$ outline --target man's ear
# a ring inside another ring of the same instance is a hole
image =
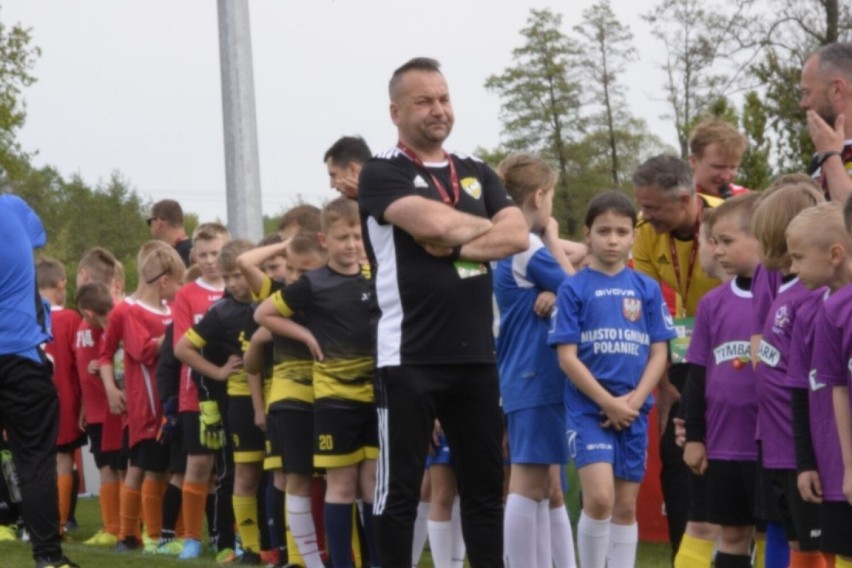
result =
[[[392,122],[396,125],[398,125],[399,117],[399,111],[398,107],[395,102],[391,101],[389,108],[389,111]]]

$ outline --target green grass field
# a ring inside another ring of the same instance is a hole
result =
[[[179,566],[189,567],[198,566],[216,566],[214,555],[210,553],[200,559],[192,561],[180,561],[170,558],[151,555],[144,555],[140,552],[117,554],[109,550],[93,548],[80,544],[94,533],[100,525],[98,500],[94,498],[80,498],[77,509],[77,519],[81,527],[71,533],[74,541],[63,545],[65,553],[69,558],[84,568],[163,568]],[[34,565],[29,544],[21,542],[1,542],[0,547],[0,568],[27,568]],[[637,562],[639,568],[670,567],[670,550],[667,544],[640,543]],[[433,568],[427,549],[420,564],[420,568]]]

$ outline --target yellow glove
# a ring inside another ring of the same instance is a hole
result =
[[[213,400],[203,401],[199,403],[200,411],[200,442],[202,446],[211,449],[221,449],[225,443],[225,434],[221,416],[217,402]]]

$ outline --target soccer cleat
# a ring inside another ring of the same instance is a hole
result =
[[[216,562],[220,564],[224,564],[231,563],[235,562],[238,558],[238,554],[234,549],[230,548],[224,548],[217,553],[216,558]]]
[[[201,553],[201,545],[200,541],[193,539],[186,539],[183,544],[183,548],[178,557],[180,560],[193,559],[200,557]]]
[[[75,519],[70,519],[66,522],[64,527],[65,531],[73,531],[79,528],[79,525]]]
[[[80,568],[79,565],[72,562],[66,557],[61,557],[56,560],[52,560],[44,558],[36,558],[36,568]]]
[[[0,542],[11,541],[17,540],[16,527],[12,526],[4,526],[0,525]]]
[[[245,549],[242,555],[238,559],[237,563],[241,565],[261,565],[261,558],[259,554],[254,552],[249,549]]]
[[[159,543],[157,547],[157,554],[169,556],[179,556],[183,550],[184,544],[182,540],[176,539],[168,539]]]
[[[103,530],[100,530],[87,540],[82,543],[85,545],[92,546],[109,547],[111,548],[116,546],[118,540],[116,536]]]
[[[281,558],[280,549],[277,548],[269,550],[261,550],[259,554],[260,556],[261,563],[265,565],[277,566],[281,562]]]
[[[137,538],[133,536],[128,536],[122,540],[118,541],[114,548],[115,552],[121,553],[135,550],[141,547],[141,543]]]

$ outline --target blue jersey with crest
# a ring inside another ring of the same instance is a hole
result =
[[[549,318],[538,317],[533,308],[539,294],[545,291],[556,293],[560,285],[568,276],[555,260],[538,236],[530,234],[530,248],[523,252],[497,262],[493,271],[493,286],[500,317],[499,334],[497,338],[497,351],[502,403],[505,412],[551,404],[560,404],[563,399],[565,376],[559,367],[555,352],[547,344],[547,336],[550,325]]]
[[[659,284],[647,276],[626,268],[612,276],[586,267],[562,284],[557,295],[557,302],[548,339],[549,345],[574,344],[578,345],[578,357],[608,392],[615,396],[626,394],[636,387],[647,364],[651,344],[672,339],[676,336],[671,317],[663,301]],[[573,382],[568,381],[566,389],[566,405],[570,412],[597,412],[601,409],[589,398],[577,389]],[[642,410],[649,410],[654,398],[649,396]]]

